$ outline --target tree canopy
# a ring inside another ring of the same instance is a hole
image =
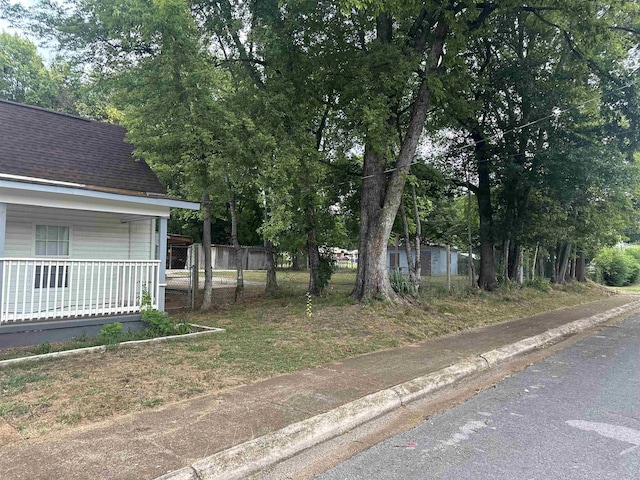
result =
[[[69,0],[61,4],[43,0],[33,9],[15,17],[43,38],[55,38],[66,61],[101,79],[104,90],[140,155],[152,165],[171,191],[212,205],[202,220],[231,215],[230,241],[236,245],[248,212],[266,244],[294,256],[305,254],[310,266],[309,292],[319,293],[318,274],[323,246],[358,245],[358,275],[352,297],[396,299],[387,275],[387,246],[394,231],[457,244],[471,242],[481,256],[478,285],[490,291],[503,281],[518,281],[526,254],[548,262],[550,275],[561,283],[567,278],[569,262],[611,242],[637,220],[638,54],[640,6],[620,0],[585,2],[574,0],[523,2],[345,0],[247,1],[235,0]],[[3,33],[1,59],[9,65],[0,81],[0,95],[20,101],[60,108],[61,89],[28,42]]]

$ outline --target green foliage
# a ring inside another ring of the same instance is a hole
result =
[[[321,255],[320,260],[318,272],[318,286],[321,291],[327,286],[330,280],[332,275],[336,269],[336,261],[329,255]]]
[[[147,290],[146,286],[143,286],[141,296],[141,304],[140,308],[142,312],[152,309],[152,305],[151,296],[150,292]]]
[[[122,323],[118,322],[114,322],[105,325],[100,331],[99,339],[107,345],[115,345],[120,342],[123,332],[123,327]]]
[[[183,335],[191,333],[193,333],[193,329],[188,323],[184,322],[180,323],[175,324],[175,333],[178,335]]]
[[[532,288],[541,292],[548,292],[552,290],[552,287],[550,281],[544,278],[538,277],[532,280],[527,280],[524,285],[526,287]]]
[[[633,284],[637,282],[640,271],[640,263],[636,257],[637,253],[637,248],[630,252],[615,247],[602,249],[594,259],[595,266],[601,273],[602,279],[607,285],[614,286],[625,286]]]
[[[407,275],[402,274],[400,270],[396,268],[389,275],[389,279],[392,287],[395,292],[400,295],[405,296],[411,295],[413,293],[413,289],[411,284]]]
[[[53,349],[52,348],[51,344],[47,341],[37,346],[34,350],[34,354],[37,355],[51,353]]]
[[[148,329],[156,336],[164,336],[171,335],[176,333],[176,325],[164,312],[154,309],[147,309],[142,312],[142,320],[148,325]]]

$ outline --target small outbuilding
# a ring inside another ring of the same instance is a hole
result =
[[[429,241],[423,241],[420,252],[421,257],[421,272],[422,276],[446,276],[447,272],[447,246]],[[387,268],[391,271],[398,269],[404,274],[408,274],[408,265],[405,247],[401,244],[398,245],[390,244],[387,249]],[[450,247],[450,269],[451,275],[457,275],[458,269],[458,249],[454,247]],[[413,257],[415,254],[415,249],[412,245],[411,252]]]

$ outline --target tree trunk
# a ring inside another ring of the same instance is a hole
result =
[[[235,262],[237,274],[237,279],[234,297],[234,302],[238,302],[238,298],[241,298],[244,291],[243,269],[243,250],[239,242],[237,233],[238,229],[238,223],[236,205],[236,199],[233,195],[229,203],[231,218],[231,241],[235,254]]]
[[[568,266],[571,255],[571,244],[567,242],[562,242],[562,244],[558,244],[556,251],[556,257],[554,261],[554,278],[552,279],[553,283],[563,285],[567,283]]]
[[[509,279],[521,285],[523,282],[522,276],[523,254],[523,250],[522,246],[519,242],[510,242],[510,256],[508,264],[509,266]]]
[[[390,229],[381,224],[381,218],[385,192],[384,162],[373,152],[370,146],[365,146],[363,173],[363,183],[361,193],[361,212],[360,231],[359,254],[356,279],[356,285],[351,295],[354,298],[361,301],[369,298],[381,297],[385,299],[394,299],[396,295],[390,284],[386,267],[387,245]]]
[[[532,262],[531,273],[531,280],[534,280],[535,278],[536,267],[538,254],[539,246],[537,243],[535,248]]]
[[[567,242],[564,249],[559,276],[561,280],[562,284],[568,283],[569,277],[569,273],[568,268],[572,253],[572,245]]]
[[[205,192],[203,195],[202,207],[203,211],[203,234],[202,243],[204,254],[204,269],[205,275],[203,301],[200,309],[206,310],[211,308],[212,298],[212,273],[211,250],[211,211],[209,194]]]
[[[276,272],[275,253],[273,243],[269,240],[265,238],[264,243],[265,254],[267,271],[265,292],[268,296],[272,297],[278,294],[278,287],[276,277]]]
[[[509,260],[510,246],[510,242],[508,239],[503,242],[502,257],[501,266],[502,274],[502,278],[504,283],[508,283],[510,281],[509,272]]]
[[[539,267],[539,278],[543,280],[545,279],[545,268],[546,270],[545,261],[545,257],[539,255],[539,259],[538,263]]]
[[[300,256],[298,252],[295,252],[292,256],[292,264],[291,269],[294,271],[300,271],[301,269],[300,260]]]
[[[414,265],[414,273],[415,277],[414,284],[416,291],[420,289],[421,277],[421,222],[419,214],[418,204],[415,185],[411,184],[412,191],[413,207],[416,227],[414,247],[416,253]]]
[[[577,281],[582,282],[586,282],[586,258],[585,251],[581,249],[578,252],[578,256],[576,260],[576,277]]]
[[[406,212],[404,206],[404,201],[401,202],[400,210],[403,227],[403,244],[405,251],[408,266],[409,280],[414,293],[418,291],[419,287],[419,278],[416,277],[415,265],[415,261],[411,251],[411,243]],[[419,249],[416,253],[415,258],[419,259]]]
[[[516,269],[516,281],[519,285],[523,285],[524,281],[524,274],[523,270],[524,266],[523,265],[524,251],[521,245],[518,245],[517,264]]]
[[[320,295],[319,279],[320,257],[319,248],[317,242],[315,229],[307,230],[307,250],[309,262],[309,283],[308,292],[313,295]]]
[[[424,125],[431,102],[431,94],[426,79],[439,68],[448,29],[448,25],[442,19],[437,22],[434,34],[434,38],[429,55],[429,66],[421,82],[412,107],[406,132],[402,140],[394,168],[387,182],[384,171],[386,167],[384,157],[375,151],[371,142],[366,142],[365,148],[361,202],[360,255],[357,273],[356,285],[351,296],[360,301],[372,298],[381,298],[387,300],[399,300],[391,287],[386,266],[387,252],[387,244],[392,227],[399,208],[406,178],[406,172],[410,169]],[[379,38],[390,33],[383,32],[379,29]],[[388,120],[396,120],[393,116]]]
[[[492,237],[493,232],[492,213],[489,158],[486,154],[486,147],[484,138],[479,131],[472,132],[472,138],[476,142],[475,147],[478,175],[478,188],[476,194],[478,204],[480,227],[480,270],[478,280],[478,287],[484,290],[491,291],[497,289],[497,284],[495,262]]]

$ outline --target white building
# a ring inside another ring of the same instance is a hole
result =
[[[123,129],[118,126],[58,113],[38,108],[0,100],[0,334],[19,331],[21,325],[31,322],[99,318],[103,324],[114,320],[104,317],[139,314],[143,291],[149,294],[153,307],[163,311],[167,225],[170,207],[198,209],[199,204],[169,198],[155,175],[144,162],[132,157],[133,146],[125,142]]]

